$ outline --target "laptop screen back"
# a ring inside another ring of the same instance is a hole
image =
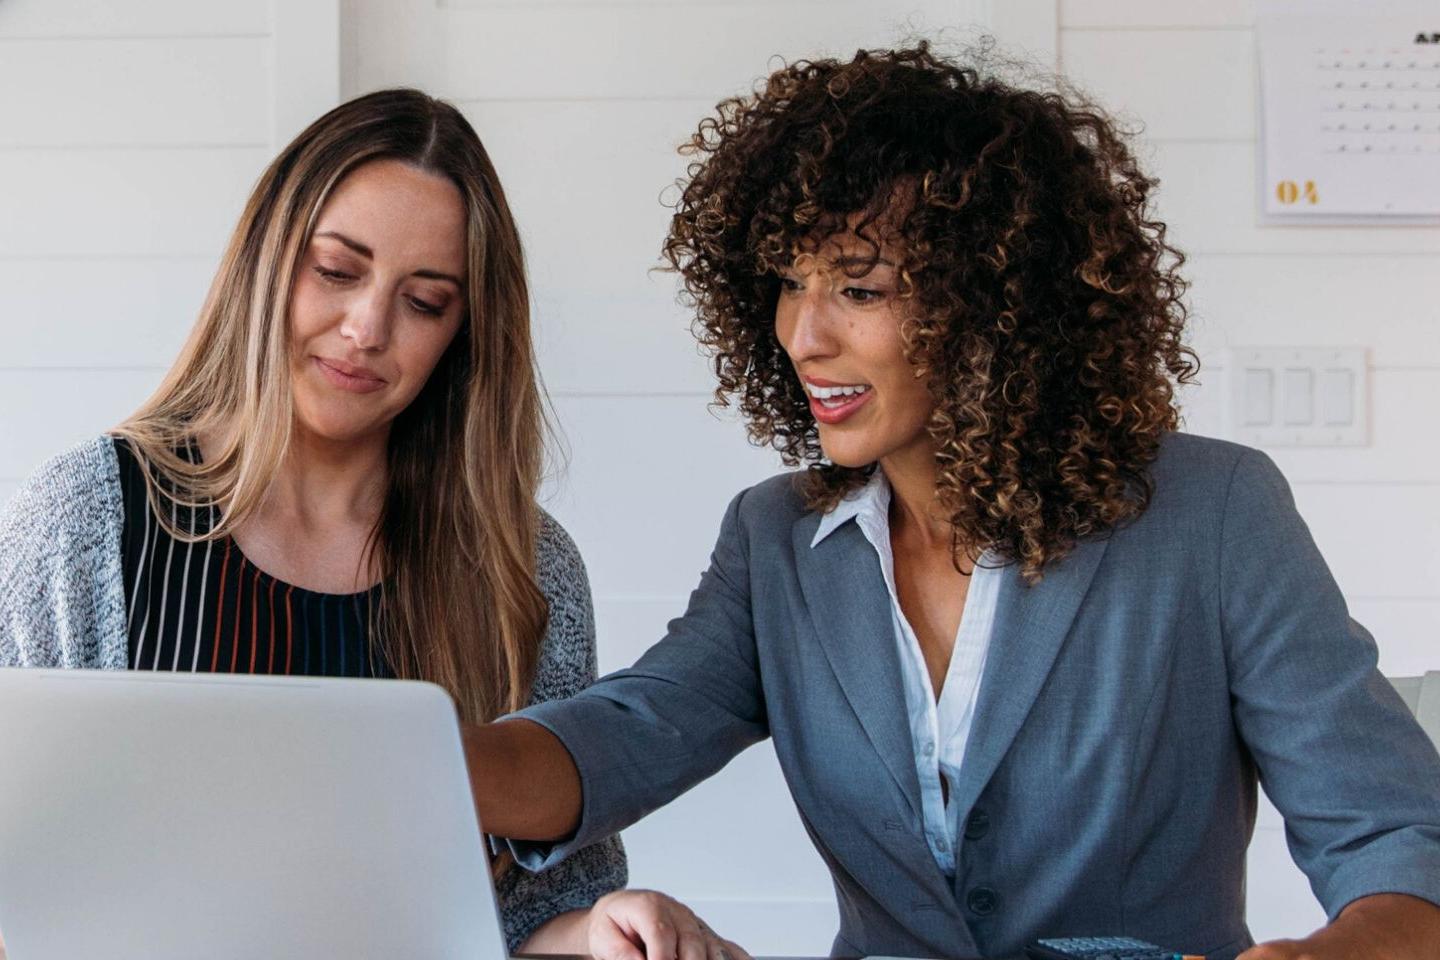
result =
[[[0,669],[0,930],[14,960],[91,957],[115,960],[338,958],[456,958],[498,960],[505,952],[488,866],[470,792],[453,705],[441,688],[416,682]]]

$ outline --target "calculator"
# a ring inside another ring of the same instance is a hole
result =
[[[1044,938],[1026,947],[1026,955],[1033,960],[1190,960],[1187,956],[1172,950],[1163,949],[1157,945],[1129,937]]]

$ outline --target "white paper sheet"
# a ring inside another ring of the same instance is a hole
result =
[[[1258,0],[1257,31],[1261,86],[1260,199],[1262,218],[1270,222],[1440,222],[1440,2],[1411,0]]]

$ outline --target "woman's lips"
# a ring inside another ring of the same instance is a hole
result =
[[[385,380],[345,372],[320,357],[314,357],[314,362],[321,373],[329,383],[340,389],[356,393],[369,393],[383,388],[386,384]]]
[[[871,388],[853,396],[846,398],[845,402],[837,406],[826,406],[820,399],[809,395],[809,404],[813,415],[817,421],[829,425],[837,424],[849,418],[867,402],[875,391]]]

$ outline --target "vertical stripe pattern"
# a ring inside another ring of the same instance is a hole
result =
[[[125,511],[122,543],[131,669],[288,673],[364,677],[389,675],[381,659],[370,649],[369,620],[373,604],[378,601],[379,587],[358,594],[326,594],[282,582],[248,561],[231,538],[179,545],[154,517],[145,490],[146,478],[125,440],[116,439]],[[172,511],[173,524],[201,533],[218,519],[214,508],[190,511],[162,498]]]

